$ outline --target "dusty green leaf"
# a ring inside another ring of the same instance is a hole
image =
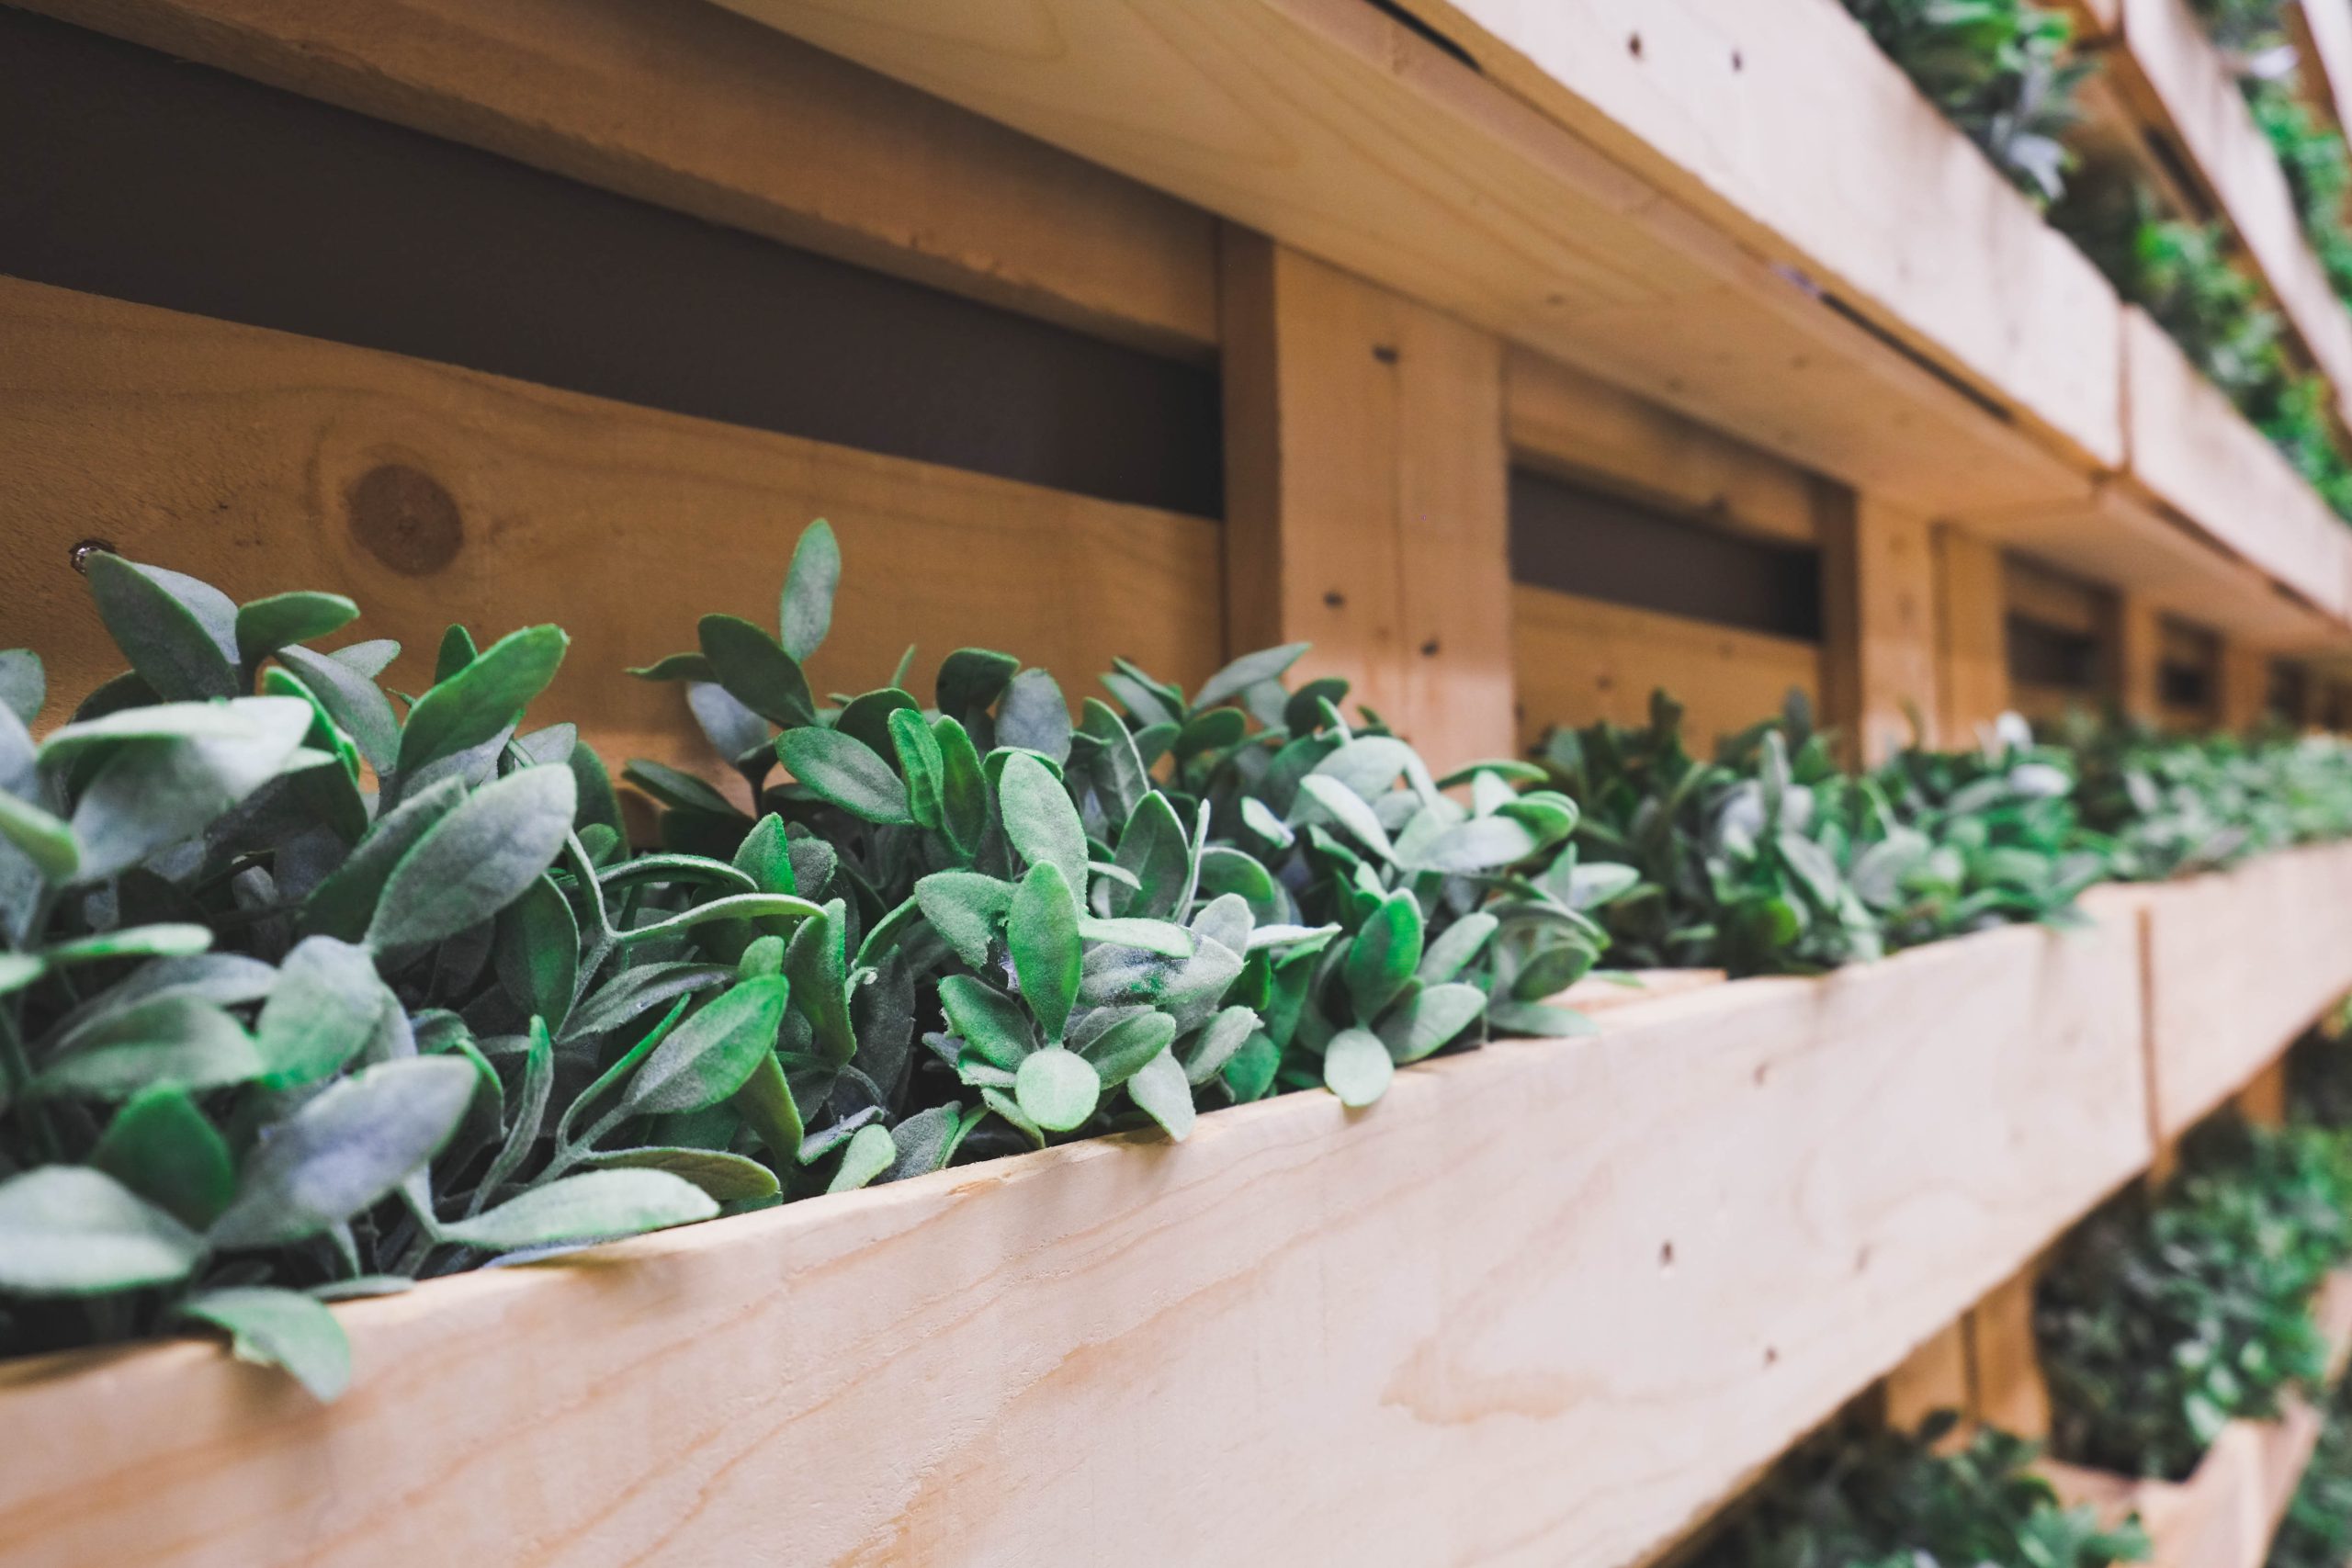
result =
[[[1486,1012],[1487,995],[1475,987],[1464,984],[1426,985],[1389,1010],[1379,1021],[1376,1032],[1399,1066],[1422,1059],[1454,1040]]]
[[[198,1108],[185,1089],[161,1084],[139,1091],[118,1110],[91,1154],[89,1163],[140,1197],[169,1212],[183,1224],[200,1231],[223,1211],[233,1195],[236,1178],[229,1145]]]
[[[696,1185],[667,1170],[652,1168],[621,1168],[592,1171],[561,1178],[529,1190],[473,1218],[441,1226],[440,1239],[483,1250],[501,1251],[611,1239],[716,1217],[718,1204]]]
[[[390,870],[365,941],[379,952],[409,944],[437,941],[491,919],[534,886],[569,837],[576,803],[576,782],[568,768],[531,766],[480,789],[432,824]]]
[[[304,939],[288,955],[255,1026],[255,1040],[266,1075],[274,1086],[289,1087],[319,1082],[334,1075],[357,1055],[373,1036],[384,1008],[398,1005],[379,980],[372,958],[365,949],[321,934]]]
[[[1182,1142],[1190,1134],[1197,1115],[1187,1074],[1171,1051],[1163,1049],[1129,1077],[1126,1086],[1130,1099],[1159,1125],[1173,1141]]]
[[[84,568],[102,622],[138,675],[166,702],[232,697],[238,693],[235,604],[219,591],[182,574],[137,564],[101,549],[87,556]]]
[[[579,924],[570,904],[550,877],[543,874],[498,916],[492,959],[503,987],[525,1014],[543,1017],[550,1029],[560,1033],[569,1013],[579,977],[581,953]]]
[[[771,977],[741,982],[677,1027],[639,1066],[616,1109],[616,1117],[694,1111],[723,1101],[741,1089],[763,1056],[773,1054],[791,990],[787,980]]]
[[[786,731],[777,742],[778,756],[795,778],[821,798],[868,823],[902,824],[912,822],[906,784],[881,756],[859,740],[840,732],[813,725]]]
[[[1049,1132],[1067,1132],[1080,1126],[1093,1114],[1103,1086],[1093,1066],[1071,1051],[1057,1046],[1034,1053],[1022,1061],[1016,1075],[1015,1096],[1021,1110],[1040,1128]]]
[[[797,543],[778,606],[781,646],[795,660],[804,661],[819,649],[830,630],[834,601],[842,571],[842,558],[834,533],[828,521],[820,518],[804,529]]]
[[[1364,1029],[1347,1029],[1333,1036],[1324,1051],[1324,1082],[1346,1107],[1359,1108],[1370,1105],[1384,1097],[1395,1074],[1395,1064],[1388,1050],[1378,1036]]]
[[[348,1387],[353,1371],[348,1340],[328,1307],[308,1294],[282,1289],[250,1285],[203,1292],[177,1304],[174,1317],[221,1328],[231,1336],[231,1353],[240,1361],[280,1368],[291,1374],[321,1403],[332,1402]]]
[[[1088,855],[1083,826],[1060,781],[1039,760],[1017,751],[1006,757],[998,787],[999,802],[1007,838],[1027,864],[1052,863],[1074,896],[1086,888]]]
[[[1424,925],[1419,904],[1410,892],[1400,890],[1386,897],[1351,940],[1341,972],[1357,1020],[1369,1023],[1380,1013],[1414,976],[1423,955]]]
[[[581,1162],[587,1169],[650,1169],[665,1171],[690,1183],[718,1203],[772,1197],[781,1190],[775,1173],[757,1160],[723,1151],[684,1147],[654,1146],[600,1152]]]
[[[35,1079],[35,1088],[46,1093],[105,1099],[128,1097],[151,1085],[165,1084],[198,1090],[245,1082],[262,1076],[266,1066],[253,1040],[238,1021],[216,1004],[186,997],[165,997],[137,1004],[75,1033],[70,1053],[51,1062]]]
[[[106,1173],[80,1166],[51,1164],[0,1180],[0,1292],[30,1296],[94,1295],[175,1282],[193,1271],[203,1252],[199,1237],[163,1210],[141,1200]]]
[[[1034,863],[1015,889],[1006,924],[1007,941],[1024,1002],[1036,1019],[1048,1043],[1060,1041],[1080,985],[1083,954],[1077,906],[1070,887],[1057,865],[1043,861]]]
[[[947,871],[927,875],[916,884],[914,894],[924,917],[966,963],[978,969],[987,963],[989,946],[1011,909],[1014,892],[1012,884],[976,873]]]
[[[701,618],[698,629],[702,652],[716,681],[755,714],[783,728],[814,725],[817,709],[805,673],[797,661],[766,633],[749,622],[731,615],[709,615]]]
[[[841,1164],[827,1188],[828,1194],[859,1190],[889,1170],[897,1161],[898,1150],[889,1130],[870,1122],[852,1136],[843,1152]]]
[[[276,657],[356,746],[361,755],[380,773],[390,771],[399,756],[400,723],[389,699],[373,679],[334,656],[323,656],[302,648],[288,646],[277,649]]]
[[[332,635],[359,617],[357,604],[343,595],[312,592],[287,592],[251,602],[236,610],[233,631],[239,656],[250,666],[286,646]]]
[[[397,766],[404,774],[489,740],[515,725],[527,706],[554,677],[568,646],[568,637],[556,626],[542,626],[518,630],[499,640],[458,673],[427,691],[411,710],[401,733]]]

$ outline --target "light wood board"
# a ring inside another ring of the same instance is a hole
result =
[[[612,1564],[657,1561],[977,1565],[1120,1560],[1156,1541],[1202,1562],[1494,1562],[1614,1568],[1661,1543],[2000,1280],[2146,1159],[2132,932],[2114,924],[2074,933],[2007,929],[1824,979],[1733,982],[1607,1013],[1595,1040],[1503,1044],[1409,1070],[1365,1113],[1310,1093],[1206,1117],[1186,1145],[1100,1141],[628,1243],[583,1266],[479,1273],[339,1311],[356,1342],[357,1386],[323,1413],[285,1382],[190,1344],[0,1369],[0,1420],[41,1438],[0,1467],[0,1557],[17,1568],[84,1564]]]
[[[1217,524],[654,411],[447,367],[0,278],[0,471],[6,474],[11,548],[0,568],[0,646],[32,646],[51,665],[51,717],[122,665],[68,558],[76,541],[101,537],[126,554],[208,579],[240,599],[300,587],[349,593],[365,610],[354,636],[397,637],[407,649],[385,679],[409,692],[424,688],[442,626],[461,618],[481,637],[551,619],[572,634],[566,665],[531,718],[577,721],[615,766],[632,754],[722,771],[686,717],[680,688],[630,681],[621,671],[695,646],[701,614],[729,612],[771,626],[793,542],[810,518],[826,515],[839,530],[847,564],[831,639],[812,663],[819,691],[881,685],[909,642],[921,645],[914,678],[924,691],[938,660],[958,645],[1004,646],[1055,672],[1074,702],[1117,653],[1190,685],[1223,657]]]

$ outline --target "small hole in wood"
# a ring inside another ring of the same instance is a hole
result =
[[[1776,1365],[1779,1359],[1779,1353],[1776,1348],[1767,1346],[1763,1357],[1764,1364],[1767,1368]]]
[[[1636,33],[1629,37],[1628,45],[1630,54],[1637,60],[1643,58],[1643,42],[1640,35]]]
[[[1374,357],[1383,364],[1393,365],[1398,363],[1399,352],[1395,346],[1385,344],[1374,344],[1372,350]]]
[[[88,558],[94,553],[119,554],[115,546],[109,541],[100,538],[94,537],[82,540],[71,547],[68,562],[76,573],[86,575]]]
[[[1420,645],[1420,653],[1426,657],[1435,657],[1440,651],[1440,643],[1438,639],[1432,638]]]
[[[1674,1244],[1669,1239],[1662,1245],[1659,1254],[1660,1268],[1669,1270],[1674,1265],[1676,1258]]]
[[[1742,53],[1737,51],[1734,51],[1731,56],[1731,67],[1736,73],[1744,70],[1744,61]]]
[[[1759,1065],[1755,1070],[1753,1077],[1756,1086],[1761,1088],[1767,1085],[1770,1074],[1770,1064]]]
[[[1323,596],[1323,602],[1327,607],[1337,609],[1344,606],[1346,602],[1343,594],[1336,590],[1327,591]]]

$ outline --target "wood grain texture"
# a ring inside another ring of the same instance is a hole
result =
[[[1632,726],[1648,722],[1652,692],[1662,688],[1685,705],[1687,736],[1700,749],[1778,710],[1792,688],[1820,701],[1822,652],[1813,644],[1523,585],[1513,589],[1513,629],[1518,732],[1521,750],[1536,746],[1555,728],[1585,726],[1601,719]]]
[[[2301,848],[2263,857],[2242,868],[2153,889],[2148,902],[2151,1075],[2159,1137],[2169,1139],[2186,1129],[2254,1077],[2352,987],[2352,845]]]
[[[356,1344],[357,1386],[331,1411],[206,1346],[178,1345],[0,1369],[0,1420],[43,1438],[0,1466],[0,1557],[17,1568],[62,1565],[718,1562],[987,1564],[1125,1560],[1143,1542],[1182,1541],[1189,1560],[1615,1566],[1657,1545],[1957,1314],[2146,1159],[2132,933],[2109,924],[2078,932],[2001,930],[1823,979],[1734,982],[1606,1013],[1593,1040],[1504,1044],[1408,1070],[1367,1114],[1309,1093],[1206,1117],[1186,1145],[1104,1140],[623,1244],[584,1266],[475,1274],[339,1311]]]
[[[0,278],[0,470],[7,474],[12,548],[0,567],[1,642],[38,648],[51,668],[52,716],[121,664],[67,558],[75,541],[98,536],[126,553],[209,579],[240,599],[298,587],[347,592],[366,608],[356,635],[398,637],[408,649],[386,677],[397,688],[422,690],[444,622],[460,617],[482,635],[555,619],[573,635],[563,671],[532,716],[576,720],[613,763],[638,754],[716,769],[673,688],[629,681],[621,670],[694,646],[698,615],[727,611],[769,625],[794,539],[810,517],[828,515],[840,532],[847,565],[831,641],[812,664],[820,691],[883,682],[909,642],[922,644],[919,679],[959,644],[1005,645],[1061,675],[1073,696],[1120,652],[1176,681],[1197,682],[1221,660],[1217,525],[690,418],[390,355]],[[429,524],[445,530],[435,548],[417,553]]]
[[[1948,1412],[1962,1417],[1963,1427],[1974,1405],[1966,1320],[1963,1316],[1928,1338],[1889,1374],[1882,1388],[1882,1416],[1890,1427],[1911,1432],[1932,1416]],[[1951,1438],[1964,1441],[1962,1428],[1956,1427]]]
[[[1407,0],[1407,6],[1469,50],[1483,70],[1679,199],[1778,260],[1792,263],[1911,344],[2061,437],[2093,464],[2111,467],[2120,454],[2113,294],[2101,277],[1930,105],[1841,8],[1797,0]]]
[[[1803,464],[1929,511],[2055,498],[2081,488],[2084,467],[1987,409],[1830,304],[1740,237],[1634,176],[1569,130],[1360,0],[1202,0],[1181,6],[1114,0],[731,0],[745,14],[1217,212],[1276,240]],[[1972,260],[2018,285],[2031,269],[2026,257]],[[2114,396],[2096,347],[2080,375]]]
[[[1935,742],[1939,736],[1938,592],[1931,526],[1925,519],[1866,495],[1825,508],[1823,547],[1823,715],[1863,765],[1874,765],[1917,739]]]
[[[2162,619],[2156,605],[2143,595],[2128,592],[2117,595],[2109,605],[2109,628],[2104,641],[2108,655],[2109,696],[2127,716],[2154,725],[2165,717],[2162,697],[2163,655]]]
[[[2299,209],[2277,156],[2245,105],[2233,69],[2211,40],[2188,0],[2121,0],[2120,49],[2109,54],[2118,85],[2146,121],[2171,134],[2215,207],[2223,214],[2282,310],[2290,329],[2332,384],[2340,405],[2352,391],[2352,321],[2303,232]]]
[[[1503,432],[1500,344],[1494,338],[1259,236],[1232,229],[1226,246],[1227,601],[1236,644],[1258,647],[1303,640],[1315,644],[1298,675],[1343,674],[1352,684],[1351,702],[1368,705],[1411,738],[1441,773],[1482,757],[1510,754],[1511,735],[1508,466]]]
[[[1216,223],[1207,214],[715,8],[644,0],[402,0],[355,8],[285,0],[36,0],[30,8],[708,220],[1144,346],[1205,358],[1216,338]]]
[[[2124,364],[2129,380],[2128,476],[2135,487],[2173,510],[2204,534],[2324,613],[2343,620],[2352,582],[2346,542],[2352,534],[2280,455],[2193,367],[2154,320],[2136,309],[2126,311]]]
[[[1804,470],[1647,400],[1528,351],[1516,349],[1506,356],[1506,419],[1514,458],[1544,471],[1615,491],[1666,509],[1705,517],[1729,530],[1787,543],[1812,544],[1818,538],[1814,479]]]
[[[1937,705],[1944,744],[1966,746],[2011,706],[2007,643],[2004,557],[1996,547],[1951,525],[1939,525],[1933,532],[1933,567],[1936,591]]]

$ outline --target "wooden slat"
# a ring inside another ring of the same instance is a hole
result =
[[[1259,231],[1804,465],[1928,511],[2054,498],[2081,490],[2083,464],[2059,456],[1839,310],[1770,260],[1645,182],[1362,0],[1202,0],[1178,7],[1132,0],[737,0],[734,8],[1208,208]],[[2111,347],[2078,342],[2112,311],[2095,277],[2086,306],[2059,335],[2069,375],[2112,405]],[[2043,249],[1969,259],[2025,298]],[[1958,215],[1938,231],[1949,238],[1976,232]],[[2073,254],[2036,224],[2052,254]]]
[[[2266,856],[2242,868],[2152,890],[2148,900],[2151,1070],[2160,1137],[2176,1136],[2251,1080],[2352,987],[2352,905],[2344,895],[2352,885],[2352,847],[2319,845]]]
[[[918,681],[958,644],[1005,645],[1061,675],[1073,697],[1119,652],[1179,681],[1198,681],[1221,659],[1217,525],[626,405],[422,362],[0,278],[0,470],[7,473],[12,547],[0,569],[6,642],[33,646],[51,662],[53,716],[120,664],[67,559],[74,542],[97,536],[129,554],[207,578],[239,598],[299,587],[348,592],[366,608],[359,635],[398,637],[408,649],[386,680],[408,691],[424,687],[441,626],[460,618],[483,634],[555,619],[573,636],[563,671],[532,716],[576,720],[613,761],[638,753],[693,765],[715,763],[684,720],[678,690],[628,681],[621,670],[694,645],[698,615],[729,611],[769,625],[794,536],[811,516],[831,517],[848,559],[834,635],[811,669],[820,691],[882,682],[908,642],[921,642]],[[447,558],[433,548],[435,522],[447,525]]]
[[[0,1560],[31,1568],[61,1563],[279,1564],[721,1562],[1019,1564],[1123,1561],[1160,1542],[1198,1562],[1510,1562],[1615,1568],[1663,1542],[1754,1467],[1868,1385],[2146,1158],[2130,933],[2105,926],[2067,933],[2013,928],[1930,946],[1823,979],[1739,981],[1604,1014],[1598,1039],[1505,1044],[1408,1069],[1369,1114],[1305,1093],[1205,1117],[1187,1144],[1104,1139],[622,1244],[594,1267],[492,1270],[339,1309],[356,1341],[356,1388],[323,1413],[282,1381],[193,1345],[0,1368],[0,1424],[39,1437],[0,1465]]]
[[[1867,763],[1875,763],[1914,740],[1936,741],[1939,729],[1937,604],[1932,529],[1927,521],[1873,498],[1860,497],[1826,513],[1823,545],[1823,712]]]
[[[2109,696],[2131,717],[2154,722],[2162,715],[2162,628],[2160,613],[2151,600],[2135,593],[2118,594],[2111,607],[2111,629],[2105,640],[2108,658]]]
[[[390,0],[364,6],[316,6],[299,0],[31,0],[30,8],[746,231],[1142,345],[1205,358],[1216,340],[1216,226],[1207,214],[714,8],[647,0]]]
[[[2222,728],[2242,732],[2260,723],[2270,712],[2272,661],[2267,649],[2239,637],[2223,640],[2218,663],[2219,723]]]
[[[2120,453],[2117,388],[2106,379],[2116,351],[2113,295],[2102,278],[1910,85],[1842,8],[1803,0],[1408,0],[1406,6],[1470,51],[1483,70],[1668,192],[1778,260],[1792,262],[1896,333],[2105,466]]]
[[[1985,1297],[1971,1312],[1969,1321],[1970,1352],[1977,1418],[1985,1424],[2018,1436],[2038,1439],[2047,1437],[2051,1417],[2050,1396],[2041,1369],[2032,1317],[2038,1263],[2021,1270]]]
[[[1707,755],[1717,737],[1740,729],[1779,710],[1789,691],[1795,688],[1819,703],[1822,655],[1814,644],[1714,625],[1523,585],[1513,592],[1513,626],[1519,739],[1522,749],[1535,746],[1555,727],[1577,727],[1605,719],[1623,724],[1646,723],[1652,691],[1662,688],[1687,705],[1686,726],[1694,749]]]
[[[2281,166],[2243,98],[2233,72],[2209,39],[2187,0],[2121,0],[2121,50],[2109,52],[2109,69],[2144,118],[2172,134],[2279,303],[2293,332],[2334,385],[2339,403],[2352,394],[2352,322],[2302,231],[2300,213]]]
[[[2191,365],[2154,321],[2135,308],[2126,312],[2124,365],[2129,380],[2129,476],[2133,485],[2323,612],[2342,618],[2352,586],[2345,526],[2276,450]]]
[[[1937,702],[1943,741],[1950,746],[1966,746],[2011,706],[2007,640],[2004,561],[1998,547],[1950,525],[1934,529],[1934,569],[1937,596]]]
[[[1565,478],[1602,486],[1668,509],[1702,515],[1731,530],[1789,543],[1813,544],[1818,534],[1814,479],[1804,470],[1656,404],[1526,350],[1514,350],[1506,358],[1507,424],[1514,457]]]
[[[1902,1431],[1914,1431],[1929,1417],[1947,1411],[1968,1418],[1973,1409],[1973,1382],[1966,1323],[1962,1318],[1933,1335],[1908,1356],[1886,1379],[1883,1390],[1883,1416],[1887,1425]]]
[[[1499,344],[1489,336],[1253,234],[1233,229],[1226,247],[1227,589],[1230,623],[1238,644],[1315,643],[1299,674],[1341,673],[1353,682],[1352,701],[1368,705],[1413,739],[1441,771],[1511,749],[1511,705],[1508,501]]]
[[[2003,558],[2002,590],[2006,611],[2052,628],[2083,637],[2097,637],[2105,628],[2107,594],[2080,579],[2055,572],[2011,554]]]
[[[2301,72],[2307,88],[2315,86],[2328,100],[2330,116],[2339,129],[2352,128],[2352,7],[2343,0],[2301,0],[2291,8],[2295,24]]]

